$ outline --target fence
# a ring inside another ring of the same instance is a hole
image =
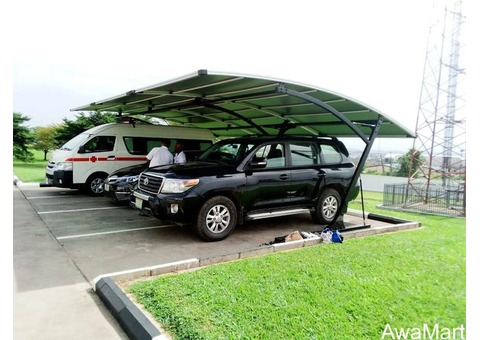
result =
[[[414,186],[407,184],[385,184],[383,195],[383,207],[393,209],[412,211],[441,215],[460,217],[466,216],[466,204],[465,189],[464,184],[454,188],[445,188],[440,185],[432,185],[428,188],[421,186]]]

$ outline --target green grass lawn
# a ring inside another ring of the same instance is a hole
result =
[[[210,266],[194,271],[158,277],[133,283],[127,290],[177,339],[381,339],[387,323],[392,328],[409,328],[438,325],[442,328],[454,328],[466,324],[466,221],[461,219],[378,210],[376,206],[382,199],[382,193],[365,193],[366,211],[379,213],[422,222],[423,229],[348,240],[342,244],[331,244],[316,246]],[[361,207],[358,199],[350,206],[356,210]]]
[[[42,151],[34,150],[30,150],[34,155],[34,161],[31,163],[22,162],[15,159],[13,161],[13,171],[14,175],[18,177],[19,180],[25,183],[30,182],[45,182],[45,169],[48,162],[49,155],[47,155],[47,161],[44,161],[44,155]]]

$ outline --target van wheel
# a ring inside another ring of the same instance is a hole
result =
[[[85,184],[85,191],[89,194],[93,196],[99,196],[103,195],[104,188],[103,187],[104,182],[107,177],[107,174],[103,173],[95,173],[90,176],[87,180]]]
[[[323,224],[327,225],[331,223],[335,217],[340,207],[341,203],[341,199],[340,195],[337,190],[330,188],[326,188],[319,198],[315,206],[315,210],[311,212],[311,216],[314,222],[318,224]]]
[[[199,237],[207,241],[217,241],[225,239],[235,228],[237,219],[237,210],[235,204],[228,198],[224,196],[215,196],[206,201],[201,208],[197,219],[196,230]]]

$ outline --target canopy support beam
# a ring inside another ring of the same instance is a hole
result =
[[[361,156],[356,168],[353,176],[349,185],[346,193],[337,212],[337,216],[328,227],[334,226],[342,228],[344,227],[343,220],[343,213],[341,218],[339,218],[346,205],[346,198],[351,196],[360,177],[360,175],[363,169],[376,137],[378,133],[383,121],[383,117],[379,116],[376,124],[372,126],[372,130],[368,141]]]
[[[252,127],[256,129],[261,133],[264,135],[268,135],[268,133],[260,126],[256,124],[250,119],[245,117],[238,113],[231,110],[229,110],[220,106],[215,105],[209,102],[206,102],[200,99],[201,105],[202,105],[206,107],[218,110],[232,115],[246,122],[251,125],[248,127]]]
[[[284,83],[280,83],[280,84],[277,88],[277,92],[283,93],[297,97],[314,104],[321,107],[331,113],[337,118],[348,126],[360,138],[366,143],[368,143],[368,139],[362,131],[357,127],[346,117],[341,113],[335,109],[331,106],[320,100],[307,94],[287,88]]]

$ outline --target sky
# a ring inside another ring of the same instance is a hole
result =
[[[329,1],[172,1],[168,2],[139,0],[134,4],[130,1],[88,1],[75,2],[50,0],[39,2],[18,0],[13,6],[14,28],[12,71],[13,110],[31,118],[27,125],[34,127],[61,123],[63,118],[74,119],[77,113],[70,109],[132,90],[159,83],[203,69],[278,78],[324,88],[358,100],[384,113],[412,131],[415,127],[433,5],[431,1],[387,1],[377,0],[355,1],[351,0]],[[380,139],[376,146],[389,143]],[[411,147],[413,141],[407,140],[407,145]]]

